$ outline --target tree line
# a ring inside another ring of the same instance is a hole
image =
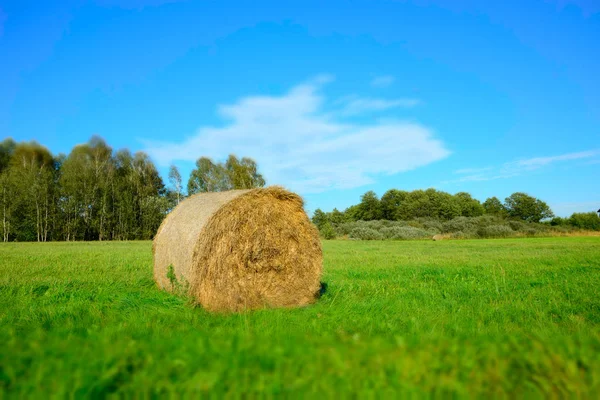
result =
[[[349,222],[385,220],[390,221],[408,221],[420,219],[431,219],[441,221],[449,221],[459,217],[477,217],[489,215],[504,219],[509,219],[532,223],[544,222],[554,226],[561,225],[570,225],[578,228],[592,230],[600,230],[600,219],[595,212],[583,213],[575,213],[569,218],[556,217],[546,202],[522,192],[513,193],[502,202],[498,197],[491,197],[482,202],[472,197],[469,193],[463,192],[452,194],[431,188],[426,190],[407,191],[395,189],[388,190],[380,199],[374,191],[368,191],[362,195],[359,203],[341,211],[335,208],[330,212],[323,212],[320,208],[315,211],[312,220],[321,230],[331,231],[332,227]]]
[[[167,213],[187,195],[209,191],[250,188],[264,186],[265,182],[254,161],[248,158],[239,159],[231,154],[225,163],[216,163],[205,157],[199,158],[188,180],[187,193],[184,193],[181,175],[175,165],[169,168],[169,186],[165,185],[156,167],[148,155],[143,152],[132,153],[126,149],[115,151],[100,137],[94,136],[87,143],[75,146],[68,155],[54,155],[45,147],[35,142],[16,142],[9,138],[0,142],[0,229],[3,241],[100,240],[122,240],[151,239]]]

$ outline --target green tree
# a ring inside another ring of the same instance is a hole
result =
[[[54,183],[55,167],[54,160],[50,152],[44,147],[35,142],[17,144],[10,158],[5,185],[11,186],[8,190],[13,195],[3,202],[9,202],[11,220],[9,224],[17,240],[24,241],[30,240],[45,241],[49,240],[54,214]]]
[[[455,193],[454,197],[459,205],[461,212],[461,216],[468,217],[473,217],[480,216],[484,214],[484,208],[478,200],[473,198],[469,193],[464,192],[460,192],[456,194]]]
[[[348,221],[358,221],[359,219],[360,214],[359,205],[352,205],[345,210],[344,213],[345,216]]]
[[[328,217],[331,223],[335,225],[342,224],[340,223],[348,222],[349,220],[348,216],[343,212],[340,211],[336,208],[334,208],[331,213],[329,213]]]
[[[398,209],[397,216],[397,220],[410,220],[422,217],[431,217],[434,213],[434,204],[432,204],[429,194],[423,190],[414,190],[416,191],[409,192],[404,200]]]
[[[143,152],[135,152],[132,162],[133,168],[131,179],[135,189],[134,194],[137,225],[137,238],[142,239],[152,239],[168,210],[168,202],[166,198],[166,189],[162,180],[155,166],[152,162],[147,154]]]
[[[432,189],[425,190],[425,192],[429,198],[429,202],[431,206],[431,214],[427,217],[445,220],[450,220],[461,215],[462,211],[461,206],[457,199],[449,193]]]
[[[176,204],[179,204],[182,198],[182,179],[178,169],[175,165],[171,165],[169,171],[169,181],[171,185],[173,192],[175,195]]]
[[[336,237],[336,233],[332,225],[328,220],[327,222],[325,222],[323,226],[319,229],[321,237],[327,240],[335,239]]]
[[[229,156],[224,166],[230,185],[232,189],[250,189],[265,186],[265,181],[262,175],[258,171],[258,167],[256,163],[252,158],[244,157],[239,161],[235,155],[229,155]]]
[[[588,212],[586,213],[573,213],[569,219],[568,218],[568,223],[573,226],[582,229],[600,231],[600,218],[597,213],[593,212]]]
[[[406,198],[408,194],[407,192],[395,189],[390,189],[383,195],[380,201],[381,206],[382,218],[388,220],[397,220],[399,216],[399,211],[401,204]]]
[[[8,168],[16,146],[16,143],[10,138],[0,141],[0,207],[2,226],[2,241],[8,242],[11,232],[12,212],[15,195],[12,184],[9,179],[9,172]]]
[[[486,214],[493,215],[502,216],[502,217],[506,215],[507,211],[505,207],[500,200],[496,197],[491,197],[486,199],[482,205]]]
[[[0,142],[0,173],[1,173],[8,168],[9,164],[14,152],[16,145],[15,141],[11,138],[7,138]]]
[[[65,216],[65,240],[103,240],[110,239],[113,226],[113,216],[115,197],[115,165],[111,149],[104,140],[97,136],[93,136],[88,143],[74,147],[62,165],[59,183],[61,188],[61,208]]]
[[[15,198],[13,187],[10,183],[8,172],[0,172],[0,208],[2,223],[2,241],[7,242],[9,240],[11,233],[13,209],[14,202],[10,200]]]
[[[367,221],[372,220],[378,220],[382,218],[382,215],[380,202],[375,192],[373,191],[369,191],[361,196],[361,201],[358,205],[357,213],[358,219]]]
[[[516,192],[505,199],[505,205],[509,217],[530,222],[538,222],[543,219],[555,217],[549,206],[543,201],[522,192]]]
[[[254,160],[245,157],[239,160],[234,155],[230,155],[225,163],[215,163],[210,159],[206,157],[199,158],[196,163],[196,167],[192,172],[188,181],[188,193],[191,194],[202,192],[215,192],[236,189],[250,189],[264,186],[265,182],[264,178],[258,171],[258,166]]]
[[[313,224],[316,225],[319,230],[327,223],[329,223],[329,220],[327,215],[328,214],[319,209],[320,208],[316,209],[313,215],[312,220]]]

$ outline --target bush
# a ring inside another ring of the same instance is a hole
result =
[[[453,232],[450,237],[453,239],[466,239],[470,237],[461,231],[456,231],[458,232]]]
[[[327,240],[335,239],[337,235],[332,225],[327,221],[322,226],[320,230],[320,233],[321,237]]]
[[[530,236],[534,236],[539,232],[533,227],[528,227],[522,231],[525,235]]]
[[[551,219],[549,223],[552,226],[562,226],[567,224],[568,222],[568,220],[564,218],[559,217],[555,217]]]
[[[509,227],[515,231],[525,231],[528,227],[529,226],[525,223],[520,221],[512,220],[508,222]]]
[[[426,238],[430,238],[436,233],[422,229],[408,226],[404,227],[400,226],[396,226],[392,227],[387,227],[382,229],[381,232],[386,239],[401,240],[422,239]]]
[[[488,226],[485,226],[478,229],[478,236],[485,238],[501,238],[513,236],[514,232],[509,226],[503,225],[492,225]]]
[[[384,239],[383,234],[378,231],[374,229],[363,226],[358,226],[360,227],[356,227],[350,232],[349,237],[354,239],[363,240],[380,240]]]
[[[461,216],[446,222],[442,225],[442,232],[447,233],[459,232],[460,231],[467,234],[475,232],[478,224],[475,218],[463,217]]]
[[[434,234],[440,233],[443,229],[443,225],[441,221],[433,219],[421,219],[417,220],[419,221],[422,227],[423,228],[429,231],[435,232]]]
[[[586,213],[574,213],[568,220],[570,225],[581,229],[592,230],[596,231],[600,230],[600,217],[594,212],[590,212]]]
[[[346,222],[348,223],[344,223],[337,225],[336,229],[338,236],[342,236],[349,235],[351,231],[357,227],[357,222]]]

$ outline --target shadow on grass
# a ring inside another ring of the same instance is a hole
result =
[[[317,294],[317,298],[319,298],[323,296],[327,291],[328,287],[328,284],[325,282],[320,282],[320,286],[319,290]]]

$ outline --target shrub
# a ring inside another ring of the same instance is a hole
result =
[[[433,219],[420,219],[419,221],[422,227],[427,230],[433,232],[438,233],[442,232],[443,228],[443,225],[441,221]]]
[[[381,240],[385,237],[378,231],[374,229],[363,226],[359,226],[354,228],[349,234],[350,238],[361,240]]]
[[[507,237],[511,236],[515,233],[509,226],[503,225],[489,225],[491,226],[486,226],[479,228],[477,232],[479,237],[486,238],[494,238]]]
[[[593,230],[597,231],[600,230],[600,217],[594,212],[589,212],[587,213],[574,213],[568,220],[571,225],[580,228],[580,229]]]
[[[320,230],[319,229],[321,237],[327,240],[335,239],[337,235],[332,225],[327,221],[322,226]]]
[[[558,217],[554,217],[549,222],[551,226],[559,226],[566,225],[568,222],[568,220],[564,218]]]
[[[453,232],[450,237],[453,239],[466,239],[470,237],[461,231],[456,231],[458,232]]]
[[[442,225],[442,232],[449,233],[461,231],[467,233],[471,233],[475,231],[477,227],[477,223],[476,219],[467,217],[463,217],[461,216],[446,222]]]
[[[338,235],[341,236],[349,235],[351,231],[357,227],[358,226],[357,222],[346,222],[348,223],[344,223],[337,225],[336,230]]]
[[[381,232],[386,239],[401,240],[422,239],[427,238],[431,238],[434,234],[433,232],[418,228],[408,226],[404,227],[398,226],[388,227],[382,229]]]
[[[515,231],[526,231],[524,230],[528,227],[526,223],[520,221],[512,220],[508,222],[509,227]]]

